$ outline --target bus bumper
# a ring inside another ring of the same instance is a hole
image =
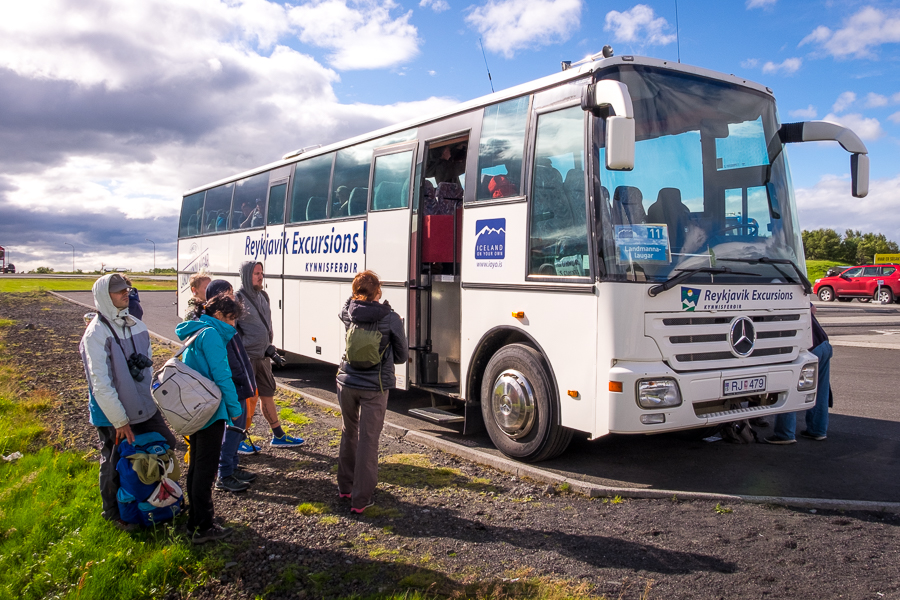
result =
[[[613,433],[654,433],[704,427],[737,420],[808,409],[814,405],[817,389],[797,390],[803,367],[811,363],[817,363],[817,357],[804,349],[792,363],[774,364],[737,369],[677,373],[661,362],[618,362],[609,372],[609,382],[622,382],[622,392],[609,392],[608,428],[598,427]],[[681,397],[681,404],[673,407],[643,408],[638,403],[638,382],[650,379],[668,379],[676,381]],[[744,378],[757,378],[766,377],[766,392],[731,395],[723,394],[724,382]]]

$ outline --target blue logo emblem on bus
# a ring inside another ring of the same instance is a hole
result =
[[[476,220],[475,260],[505,259],[505,232],[506,218],[498,218],[496,219]]]
[[[700,298],[701,290],[696,288],[685,287],[681,287],[682,306],[682,310],[692,312],[696,309],[697,302]]]

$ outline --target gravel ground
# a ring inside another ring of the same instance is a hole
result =
[[[260,476],[248,493],[215,493],[216,513],[238,531],[217,549],[218,575],[190,595],[200,598],[299,598],[344,597],[415,588],[454,597],[529,597],[552,589],[562,594],[614,598],[900,598],[900,516],[888,514],[802,510],[751,504],[720,505],[703,501],[591,499],[484,468],[389,435],[381,436],[381,468],[375,506],[364,516],[350,516],[348,502],[338,500],[334,474],[340,431],[340,416],[295,396],[279,393],[280,406],[293,410],[294,431],[308,440],[302,448],[275,450],[262,443],[263,452],[243,462]],[[0,317],[17,321],[5,332],[6,344],[21,364],[30,386],[57,392],[60,406],[51,413],[51,442],[61,449],[93,449],[97,435],[88,423],[85,382],[76,346],[83,330],[84,309],[41,294],[0,294]],[[158,363],[172,354],[170,347],[155,346]],[[258,414],[254,431],[262,435],[269,429]]]

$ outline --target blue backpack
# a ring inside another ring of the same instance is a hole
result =
[[[166,476],[173,470],[168,455],[169,445],[159,433],[152,432],[135,436],[134,445],[125,440],[120,443],[119,450],[120,458],[116,466],[120,482],[117,498],[120,515],[123,521],[149,526],[172,519],[184,509],[183,492],[175,481]],[[149,483],[143,482],[135,471],[129,458],[137,454],[146,455],[159,462],[159,476],[156,481]]]

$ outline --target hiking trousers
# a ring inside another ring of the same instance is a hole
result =
[[[107,519],[115,519],[119,518],[117,495],[119,488],[119,475],[116,469],[119,458],[119,446],[115,443],[116,429],[111,426],[99,426],[97,430],[100,443],[100,468],[99,479],[103,516]],[[156,432],[162,435],[173,451],[175,450],[176,440],[161,414],[158,410],[151,418],[146,421],[130,425],[134,435]]]
[[[189,516],[187,526],[189,532],[199,531],[203,532],[213,526],[214,510],[212,498],[212,492],[217,473],[225,425],[225,419],[219,419],[205,428],[189,436],[190,450],[190,462],[187,478],[187,493],[189,501]]]
[[[342,413],[342,432],[338,463],[338,489],[341,494],[351,493],[351,508],[364,508],[372,499],[378,478],[378,449],[380,435],[383,427],[388,395],[388,391],[367,390],[347,387],[337,382],[338,397]]]

